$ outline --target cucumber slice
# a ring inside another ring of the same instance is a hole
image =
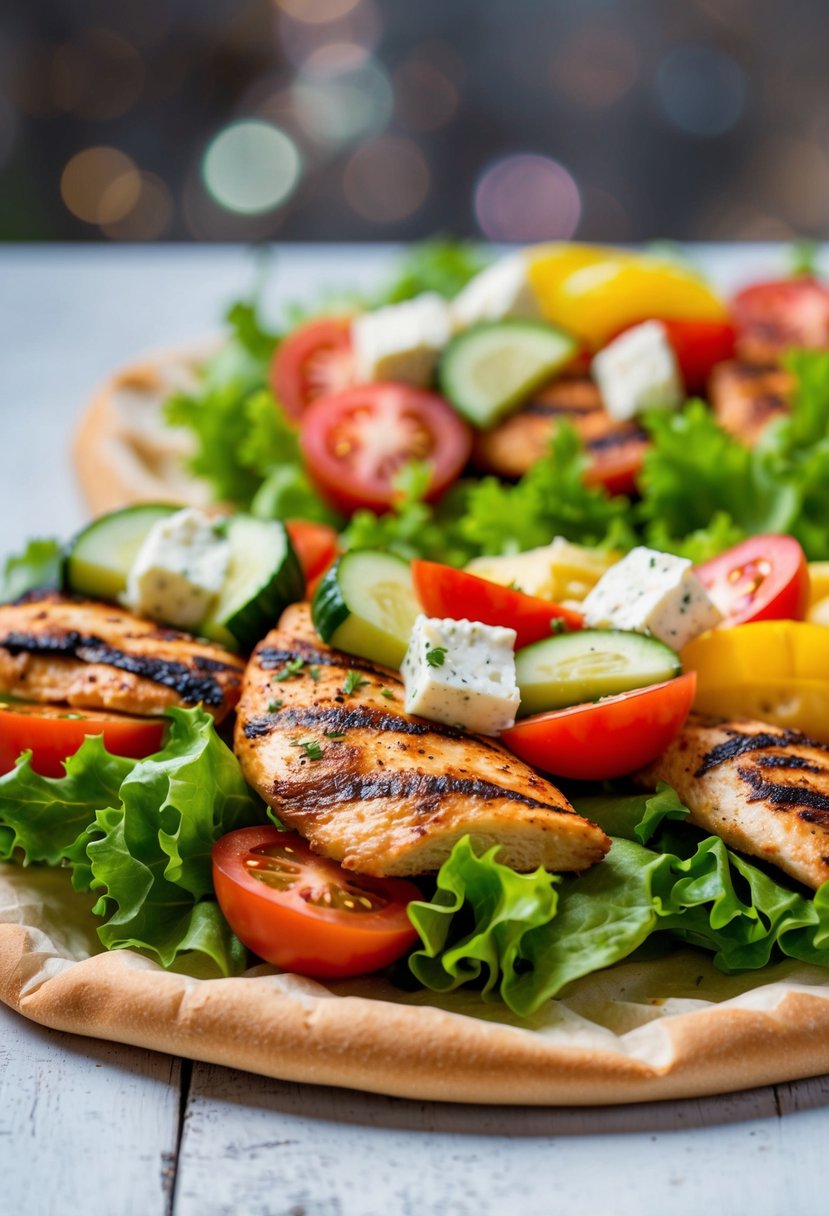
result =
[[[279,617],[288,605],[304,598],[305,584],[300,564],[291,544],[284,524],[278,521],[265,521],[244,515],[235,515],[228,520],[227,535],[231,549],[230,563],[224,585],[214,608],[198,632],[227,646],[249,650],[276,624]]]
[[[460,414],[475,426],[482,429],[490,427],[564,366],[577,353],[578,345],[575,339],[563,331],[540,322],[510,320],[476,325],[454,338],[444,351],[439,364],[438,377],[441,390]]]
[[[546,639],[523,648],[516,653],[516,678],[521,694],[520,717],[532,714],[597,700],[604,697],[672,679],[682,671],[678,654],[656,639],[639,633],[608,630],[583,630]]]
[[[329,570],[320,582],[312,604],[312,621],[323,641],[348,653],[369,659],[398,670],[406,651],[415,620],[420,610],[414,593],[409,562],[387,553],[365,550],[346,553]]]
[[[181,510],[181,505],[154,503],[132,506],[104,515],[87,526],[68,544],[64,557],[63,585],[77,594],[116,602],[126,589],[128,575],[140,548],[151,528],[159,521]]]

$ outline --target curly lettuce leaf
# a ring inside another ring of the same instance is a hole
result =
[[[13,601],[32,590],[57,588],[61,582],[63,547],[57,538],[36,538],[29,540],[23,552],[7,556],[0,572],[0,603]]]
[[[373,307],[405,301],[427,292],[435,292],[449,299],[457,295],[476,274],[486,266],[487,260],[479,246],[447,239],[424,242],[414,246],[402,262],[395,276],[380,292],[374,302]]]
[[[580,876],[556,877],[542,871],[519,877],[496,860],[497,848],[479,857],[468,837],[459,843],[441,869],[434,899],[410,905],[410,915],[423,945],[410,956],[409,967],[421,984],[440,992],[470,982],[481,988],[484,998],[499,996],[519,1016],[528,1017],[574,980],[623,960],[653,937],[688,943],[712,953],[715,965],[724,972],[752,971],[784,956],[829,968],[829,882],[810,898],[728,849],[718,837],[704,837],[684,822],[688,812],[670,787],[662,786],[655,795],[607,796],[578,800],[577,809],[590,816],[612,835],[612,846],[606,859]]]
[[[163,966],[174,965],[181,955],[194,952],[207,957],[222,975],[236,973],[244,966],[245,951],[229,929],[212,897],[210,848],[219,837],[239,827],[268,822],[264,806],[246,786],[236,759],[217,734],[211,716],[199,709],[169,711],[170,724],[163,748],[143,761],[110,756],[99,736],[91,736],[67,763],[65,777],[44,779],[33,772],[26,756],[0,782],[0,859],[67,866],[76,889],[100,892],[93,912],[104,920],[97,933],[106,948],[137,948],[155,956]]]

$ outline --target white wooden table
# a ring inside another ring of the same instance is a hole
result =
[[[44,1031],[0,1007],[0,1213],[18,1216],[213,1216],[221,1213],[282,1214],[286,1216],[390,1216],[394,1213],[547,1216],[555,1212],[698,1216],[710,1210],[766,1216],[813,1214],[827,1211],[826,1146],[829,1136],[829,1077],[713,1099],[602,1109],[482,1108],[419,1103],[283,1083],[122,1046]],[[84,515],[66,463],[73,417],[105,371],[140,352],[212,332],[226,302],[247,290],[253,276],[251,254],[234,248],[0,248],[0,554],[34,534],[70,533]],[[309,296],[323,284],[375,282],[390,258],[388,249],[293,249],[282,252],[271,286],[273,300]],[[718,278],[729,284],[780,264],[780,254],[757,248],[733,252],[701,251]]]

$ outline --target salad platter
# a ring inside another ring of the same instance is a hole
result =
[[[108,380],[79,423],[75,465],[94,518],[75,538],[38,539],[7,563],[1,610],[0,997],[40,1023],[294,1079],[449,1101],[592,1104],[715,1093],[829,1070],[829,772],[826,763],[829,368],[829,292],[805,269],[723,300],[695,269],[669,256],[575,246],[520,251],[500,260],[444,244],[414,255],[381,297],[325,299],[270,333],[250,301],[233,307],[226,339],[143,361]]]

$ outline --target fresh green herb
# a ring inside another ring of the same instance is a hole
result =
[[[447,298],[453,298],[485,266],[487,260],[479,247],[450,240],[433,240],[414,247],[403,262],[395,278],[376,298],[374,306],[399,302],[415,297],[425,292],[435,292]]]
[[[819,273],[819,266],[818,262],[820,251],[820,243],[814,240],[805,239],[794,242],[790,251],[790,274],[795,277],[816,277]]]
[[[425,653],[425,658],[428,665],[433,668],[440,667],[444,665],[447,652],[447,647],[428,647]]]
[[[387,699],[391,700],[395,700],[395,694],[390,688],[385,687],[380,690],[382,696]]]
[[[57,588],[61,581],[63,546],[56,538],[30,539],[22,553],[8,556],[0,573],[0,602],[12,601],[32,590]]]
[[[369,683],[369,681],[361,677],[358,672],[348,669],[345,681],[342,687],[342,692],[347,695],[351,694]]]
[[[292,746],[302,749],[310,760],[317,761],[323,757],[325,750],[316,740],[304,740],[302,741],[293,741]]]
[[[568,632],[568,627],[566,622],[562,617],[551,618],[549,626],[551,634],[555,636]]]
[[[60,718],[66,720],[84,720],[84,715],[79,713],[74,713],[68,712],[59,715]]]
[[[277,682],[284,682],[301,672],[305,661],[300,657],[296,657],[285,664],[271,678]]]
[[[284,703],[283,699],[270,700],[266,709],[270,713],[276,713],[283,707]]]
[[[315,682],[319,681],[321,677],[321,672],[319,666],[310,666],[308,669],[308,674],[311,679]]]
[[[325,731],[324,734],[325,737],[332,740],[343,740],[346,736],[344,733],[335,731]]]

